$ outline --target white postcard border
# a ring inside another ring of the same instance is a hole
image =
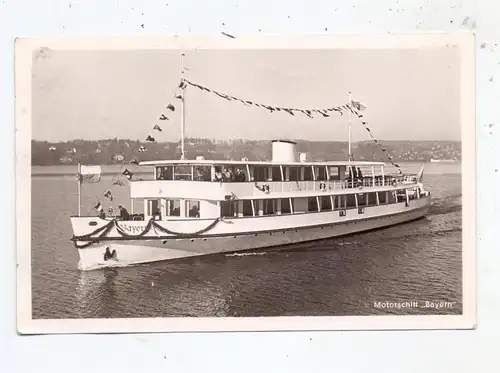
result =
[[[208,36],[108,37],[35,38],[17,38],[15,44],[16,192],[17,300],[18,331],[22,334],[92,333],[189,332],[316,330],[397,330],[420,329],[470,329],[476,326],[476,267],[475,124],[475,42],[473,33],[465,32],[361,36],[313,35],[276,35],[238,36],[234,39],[224,36]],[[463,315],[417,316],[364,316],[298,317],[188,318],[181,317],[108,319],[32,319],[31,257],[31,87],[33,54],[43,48],[55,50],[74,50],[217,49],[328,49],[440,48],[458,48],[461,58],[461,114],[462,156],[462,228],[463,266],[462,277]]]

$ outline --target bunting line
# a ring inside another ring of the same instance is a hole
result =
[[[119,173],[113,177],[109,185],[105,189],[103,196],[111,202],[114,200],[111,190],[113,186],[125,186],[124,182],[119,179],[122,175],[126,177],[128,181],[131,181],[134,174],[126,168],[126,164],[133,164],[138,165],[139,163],[138,159],[132,155],[130,160],[124,158],[121,164],[121,168]],[[165,108],[165,111],[158,117],[158,121],[162,121],[162,122],[170,120],[169,115],[176,109],[174,104],[170,102]],[[157,123],[155,123],[144,141],[146,143],[152,143],[156,142],[156,138],[153,136],[153,132],[163,132],[162,127]],[[179,99],[183,99],[183,91],[187,84],[182,80],[175,89],[173,96],[173,98]],[[141,153],[147,152],[147,148],[143,143],[139,143],[139,146],[132,150],[132,154],[136,152]],[[180,89],[182,93],[178,93]],[[99,201],[99,206],[102,206]]]
[[[262,108],[271,112],[285,112],[293,116],[296,114],[302,114],[312,119],[316,115],[320,115],[323,117],[330,117],[335,112],[342,116],[347,109],[348,111],[348,105],[344,105],[320,109],[310,109],[281,107],[264,104],[242,99],[231,95],[213,90],[207,87],[190,81],[185,79],[186,84],[187,84],[203,91],[211,93],[221,98],[231,101],[237,101],[247,106],[252,106]]]
[[[173,98],[183,100],[184,90],[188,85],[230,101],[237,101],[246,106],[252,106],[264,109],[270,112],[285,112],[290,115],[301,114],[309,118],[313,118],[318,115],[320,115],[325,118],[330,116],[335,113],[343,116],[345,112],[349,111],[359,119],[373,141],[377,144],[393,166],[397,168],[399,174],[403,174],[399,165],[395,163],[387,151],[373,135],[367,123],[359,112],[364,110],[367,107],[358,101],[351,101],[350,103],[338,106],[320,109],[309,109],[273,106],[242,99],[237,97],[216,91],[204,86],[190,81],[182,77]],[[110,184],[105,190],[103,196],[113,202],[113,196],[110,189],[114,186],[124,186],[125,184],[120,180],[120,176],[125,176],[130,182],[134,174],[124,166],[127,164],[139,164],[139,161],[133,155],[131,160],[123,159],[122,166],[119,174],[114,176]],[[143,153],[148,151],[144,143],[152,143],[156,142],[156,138],[152,135],[163,131],[162,127],[156,122],[143,142],[131,152]],[[165,108],[165,112],[161,113],[157,120],[163,122],[170,120],[170,115],[177,109],[171,101]],[[76,155],[76,148],[74,152]]]
[[[368,121],[364,120],[364,116],[360,114],[357,110],[350,108],[350,109],[355,116],[360,120],[363,126],[371,138],[374,143],[376,143],[387,158],[392,165],[397,168],[398,172],[402,176],[403,172],[398,164],[394,162],[392,156],[391,156],[387,153],[387,149],[383,147],[383,146],[374,136],[371,130],[368,126]],[[362,108],[359,110],[363,110]]]

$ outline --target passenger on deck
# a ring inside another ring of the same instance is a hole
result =
[[[104,210],[100,210],[98,214],[98,217],[101,219],[105,219],[106,217],[106,212],[105,214]]]
[[[240,169],[237,169],[235,179],[236,182],[244,182],[246,181],[246,177],[244,172]]]
[[[127,210],[121,205],[119,205],[120,216],[121,220],[129,220],[130,218],[130,216]]]
[[[228,182],[232,181],[231,178],[231,174],[229,170],[228,169],[224,169],[223,176],[223,180],[226,182]]]
[[[215,181],[220,182],[222,182],[224,178],[223,179],[223,175],[220,170],[217,170],[215,173]]]
[[[109,246],[107,246],[104,255],[104,261],[107,261],[111,259],[116,259],[116,250],[110,251],[110,250]]]
[[[364,178],[363,177],[361,169],[359,167],[357,168],[358,178],[360,179]]]
[[[202,181],[204,178],[204,173],[202,169],[198,168],[196,171],[196,173],[195,180],[200,181]]]
[[[198,218],[200,217],[199,210],[197,205],[195,205],[190,209],[189,214],[190,217],[194,217]]]

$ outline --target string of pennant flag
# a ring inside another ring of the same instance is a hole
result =
[[[225,100],[239,102],[247,106],[251,106],[261,108],[270,112],[284,112],[290,115],[302,114],[309,118],[313,118],[319,115],[322,117],[329,117],[335,113],[341,115],[349,111],[359,119],[371,138],[379,147],[390,163],[398,169],[398,173],[403,174],[400,166],[396,164],[387,150],[374,136],[364,117],[360,112],[366,109],[365,105],[358,101],[352,101],[348,104],[320,109],[280,107],[247,100],[211,89],[207,87],[182,78],[173,97],[176,99],[183,99],[184,89],[189,85],[198,89],[215,95],[220,98]],[[122,163],[120,173],[113,178],[109,186],[107,187],[103,196],[113,202],[113,196],[111,190],[112,186],[125,186],[125,184],[120,178],[121,175],[125,176],[130,182],[135,174],[126,168],[126,164],[134,164],[139,165],[137,157],[133,157],[128,161],[124,159]],[[147,148],[144,143],[152,143],[156,142],[156,133],[164,131],[158,122],[150,130],[144,141],[132,153],[136,151],[140,153],[147,152]],[[162,123],[169,120],[171,115],[177,109],[171,101],[165,108],[165,110],[157,119]],[[102,206],[99,201],[95,206],[96,210],[98,205],[101,210]]]
[[[127,164],[132,164],[139,165],[139,160],[133,155],[131,160],[124,159],[122,160],[120,172],[112,178],[111,182],[105,190],[103,196],[112,202],[114,198],[111,189],[114,186],[125,186],[125,183],[119,178],[123,175],[130,182],[135,174],[126,167]],[[133,148],[132,155],[136,152],[141,153],[147,152],[147,148],[143,143],[152,143],[156,142],[156,133],[164,131],[158,123],[155,123],[145,138],[144,142],[134,149]],[[165,110],[156,120],[163,122],[170,120],[171,115],[176,109],[175,105],[171,102],[165,107]],[[176,88],[173,98],[178,99],[183,99],[183,91],[186,86],[186,84],[181,80],[180,84]],[[97,210],[102,209],[100,202],[99,202],[94,206]]]
[[[185,80],[186,84],[187,84],[200,90],[211,93],[223,99],[240,102],[246,106],[252,106],[261,108],[269,111],[270,112],[284,112],[295,117],[295,114],[302,114],[312,119],[316,115],[320,115],[323,117],[330,117],[335,112],[342,115],[349,109],[349,105],[344,105],[333,107],[318,109],[306,108],[308,109],[299,108],[281,107],[258,103],[250,100],[246,100],[224,93],[219,92],[202,85]],[[352,101],[354,104],[360,107],[363,106],[361,103]]]
[[[399,165],[400,164],[395,163],[391,155],[388,154],[387,150],[374,136],[371,129],[368,125],[368,122],[365,120],[363,115],[358,112],[359,108],[355,108],[355,106],[352,107],[356,109],[350,109],[353,114],[360,120],[363,126],[371,138],[379,147],[382,152],[393,166],[397,168],[397,170],[400,175],[404,173],[403,172]]]
[[[360,112],[366,109],[366,106],[360,102],[351,100],[351,102],[345,105],[321,109],[304,109],[279,107],[253,102],[255,101],[246,100],[224,93],[219,92],[202,85],[185,80],[186,83],[203,91],[211,93],[221,98],[231,101],[237,101],[247,105],[263,108],[271,112],[278,112],[282,111],[292,115],[299,113],[303,114],[312,119],[314,114],[319,114],[324,117],[328,117],[335,112],[341,115],[348,111],[349,111],[358,117],[371,138],[380,148],[382,152],[393,166],[397,168],[399,174],[403,174],[399,165],[394,162],[392,157],[388,153],[386,148],[374,137],[368,124]]]

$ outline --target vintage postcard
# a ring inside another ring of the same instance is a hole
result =
[[[18,329],[21,334],[195,331],[423,329],[475,328],[475,122],[474,37],[471,33],[368,36],[339,36],[327,35],[207,37],[197,36],[16,39],[15,49],[18,294]]]

